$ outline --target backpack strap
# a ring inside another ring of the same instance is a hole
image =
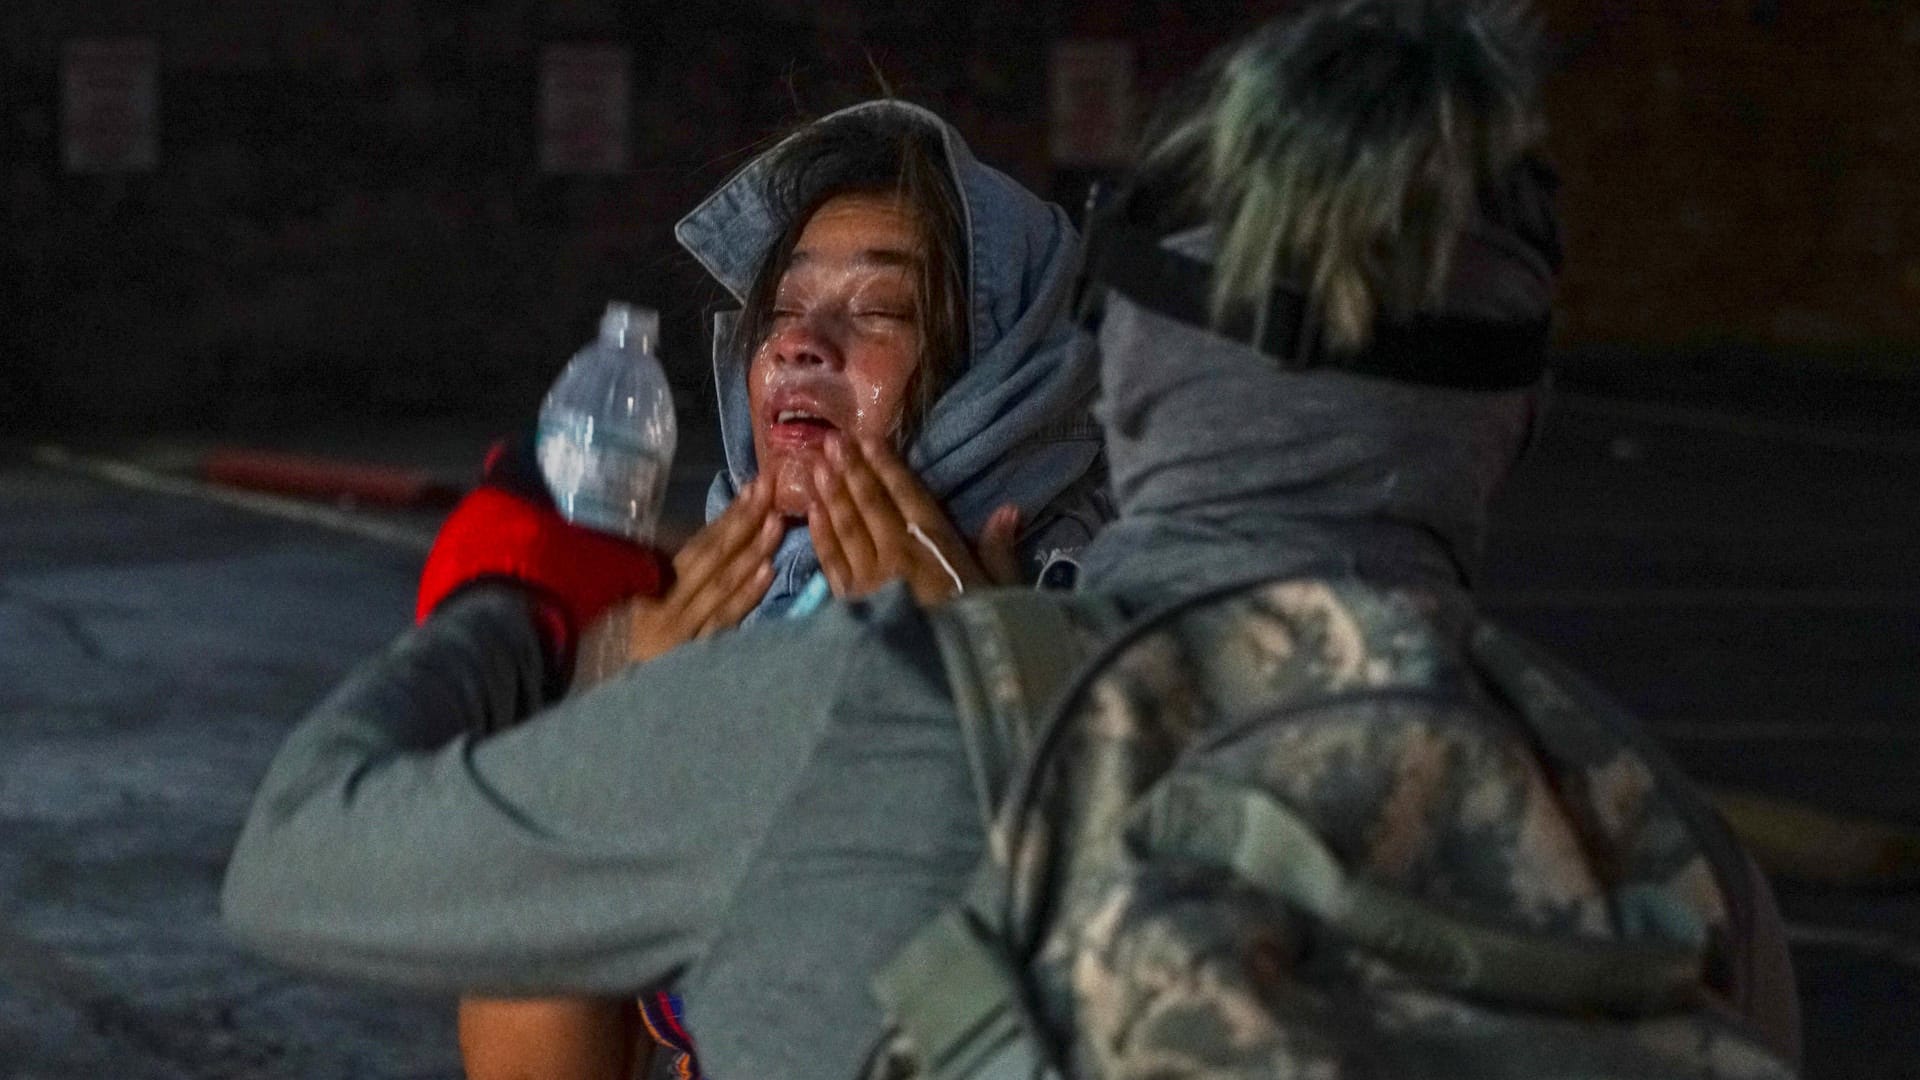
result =
[[[958,714],[982,823],[992,825],[1015,772],[1026,762],[1045,723],[1070,682],[1103,641],[1124,626],[1125,616],[1112,600],[1090,594],[1063,595],[1028,589],[997,589],[962,597],[927,612]]]
[[[995,932],[981,921],[971,904],[963,904],[941,914],[915,934],[874,976],[873,990],[902,1035],[906,1036],[925,1080],[1048,1080],[1058,1077],[1035,1030],[1021,982]]]
[[[1071,595],[1007,588],[969,595],[927,612],[955,704],[981,820],[989,833],[1015,774],[1032,754],[1041,730],[1080,669],[1126,621],[1117,603],[1088,594]],[[931,1080],[1036,1080],[1058,1076],[1035,1030],[1019,974],[1014,971],[996,924],[1007,881],[991,852],[981,859],[963,902],[923,927],[875,976],[874,989]]]

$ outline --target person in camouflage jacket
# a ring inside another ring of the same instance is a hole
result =
[[[975,885],[961,926],[988,927],[988,969],[1015,970],[1006,1015],[953,1039],[951,1018],[989,1013],[964,995],[974,935],[923,933],[879,979],[900,1026],[870,1076],[1040,1076],[1035,1064],[1072,1076],[1708,1077],[1779,1080],[1796,1050],[1790,980],[1764,887],[1698,796],[1616,704],[1549,656],[1478,617],[1458,595],[1299,577],[1208,597],[1138,629],[1080,682],[1047,734],[1036,726],[1016,741],[1044,747],[1032,772],[997,798],[988,890]],[[1007,668],[977,676],[984,696],[1006,701],[1032,692]],[[935,622],[976,621],[1003,597],[961,599]],[[1049,629],[1066,635],[1088,631],[1065,619]],[[1031,1041],[1025,1057],[1002,1044]]]
[[[227,874],[225,918],[253,948],[315,970],[423,988],[545,994],[682,986],[705,1067],[716,1077],[841,1077],[901,1071],[957,1075],[884,1000],[916,975],[935,995],[966,980],[961,965],[904,963],[933,921],[980,910],[1047,1055],[1033,1065],[1084,1076],[1784,1075],[1798,1050],[1791,971],[1765,885],[1630,721],[1556,663],[1479,620],[1471,599],[1491,495],[1530,439],[1543,390],[1519,345],[1543,342],[1557,264],[1547,183],[1531,160],[1541,129],[1532,47],[1512,7],[1489,0],[1332,0],[1300,9],[1230,48],[1166,114],[1136,172],[1122,223],[1151,237],[1133,280],[1093,248],[1104,435],[1119,518],[1081,553],[1085,599],[1132,623],[1070,691],[1032,753],[985,759],[967,733],[940,621],[969,602],[928,611],[901,589],[688,645],[556,703],[525,596],[511,584],[475,584],[358,671],[294,731],[263,784]],[[1138,281],[1195,263],[1206,281],[1161,304]],[[998,899],[976,903],[985,855]],[[860,491],[830,483],[818,497],[857,503]]]
[[[1477,615],[1470,595],[1490,495],[1524,448],[1535,419],[1558,246],[1550,171],[1540,162],[1535,37],[1522,9],[1496,1],[1333,0],[1280,19],[1227,49],[1163,113],[1133,177],[1090,226],[1086,310],[1099,326],[1105,431],[1121,517],[1091,554],[1079,619],[1048,620],[1028,602],[969,597],[935,614],[957,694],[994,720],[968,719],[993,843],[965,902],[909,944],[878,980],[898,1025],[872,1076],[1788,1077],[1798,1056],[1797,1000],[1782,929],[1765,882],[1706,802],[1628,715],[1567,667]],[[1035,638],[1072,639],[1104,605],[1145,621],[1080,675],[1045,718],[991,703],[1050,698],[1014,657]]]

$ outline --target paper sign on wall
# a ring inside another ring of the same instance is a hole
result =
[[[1055,165],[1072,168],[1094,168],[1124,164],[1132,148],[1134,47],[1125,40],[1081,39],[1055,43],[1050,60],[1050,153]]]
[[[552,45],[542,51],[539,94],[540,170],[552,174],[618,174],[627,170],[629,155],[631,49],[621,45]]]
[[[63,168],[70,173],[89,174],[144,172],[156,168],[158,152],[158,48],[150,38],[119,38],[115,39],[74,39],[63,44],[61,67],[61,143]]]

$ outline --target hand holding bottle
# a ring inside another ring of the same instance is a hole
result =
[[[659,595],[666,576],[664,561],[653,549],[568,522],[557,510],[531,460],[531,441],[524,437],[517,442],[500,442],[489,452],[480,485],[457,505],[441,526],[422,573],[416,603],[416,618],[422,622],[451,597],[471,585],[485,581],[509,581],[527,590],[535,603],[543,640],[558,683],[564,683],[581,631],[618,602],[637,595]]]
[[[688,541],[672,559],[673,580],[661,596],[635,598],[611,610],[586,631],[574,677],[576,687],[598,681],[630,663],[649,660],[691,640],[734,627],[762,600],[773,579],[772,557],[784,532],[784,522],[773,506],[773,484],[763,477],[747,483],[727,510]]]
[[[659,327],[656,313],[614,302],[608,306],[597,339],[574,356],[544,400],[533,440],[499,444],[489,453],[481,486],[458,505],[441,528],[422,576],[415,614],[422,620],[458,590],[482,579],[509,579],[530,590],[557,684],[571,673],[580,636],[614,604],[635,596],[660,596],[666,575],[662,558],[652,548],[678,438],[671,393],[653,350]]]

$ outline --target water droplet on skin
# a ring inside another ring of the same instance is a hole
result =
[[[814,456],[807,454],[792,454],[782,458],[779,464],[774,493],[774,505],[784,515],[797,517],[803,516],[811,500],[811,486],[808,480],[808,475]]]

